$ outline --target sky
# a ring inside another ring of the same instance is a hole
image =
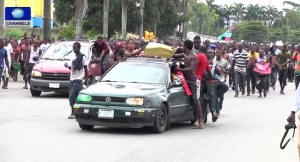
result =
[[[290,9],[292,8],[291,6],[286,4],[283,7],[283,1],[285,0],[225,0],[227,1],[223,0],[215,0],[215,4],[222,5],[228,4],[227,5],[235,3],[242,3],[246,5],[253,4],[266,5],[266,6],[271,4],[271,5],[276,7],[277,8],[279,9],[277,10],[282,10],[282,8],[286,8]],[[300,3],[300,0],[288,0],[296,3]]]

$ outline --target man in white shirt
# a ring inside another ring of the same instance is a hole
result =
[[[9,61],[9,67],[5,66],[4,69],[3,74],[4,80],[3,78],[4,82],[2,88],[5,89],[9,88],[8,87],[9,75],[9,73],[10,75],[9,70],[11,66],[11,61],[13,50],[11,46],[9,46],[10,41],[9,40],[5,40],[5,44],[4,49],[6,49],[7,53],[8,63]]]
[[[47,39],[44,39],[43,43],[40,47],[40,48],[42,51],[42,53],[44,53],[50,45],[51,44],[49,44]]]
[[[287,119],[288,123],[294,123],[295,121],[295,115],[300,109],[300,86],[298,86],[296,91],[292,104],[293,102],[291,109],[290,108],[291,113]],[[298,125],[298,147],[299,159],[300,157],[300,126],[299,127]],[[300,125],[300,115],[298,116],[299,122],[299,124]]]
[[[86,56],[80,52],[80,50],[81,46],[79,42],[75,42],[73,45],[73,50],[76,56],[77,57],[73,60],[71,65],[68,65],[68,63],[65,63],[65,67],[69,68],[71,71],[70,77],[69,94],[69,101],[71,109],[71,115],[67,118],[70,119],[75,119],[74,112],[74,107],[76,100],[77,97],[79,93],[82,89],[83,88],[82,84],[83,76],[84,74],[85,81],[85,85],[88,86],[87,84],[88,76],[87,64],[88,64]]]

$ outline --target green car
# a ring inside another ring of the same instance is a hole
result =
[[[80,92],[77,98],[77,101],[74,107],[76,120],[79,124],[80,128],[84,130],[89,130],[97,126],[127,128],[134,128],[151,127],[155,133],[161,133],[170,128],[170,123],[177,122],[182,122],[189,121],[193,122],[194,118],[193,113],[193,108],[190,103],[190,97],[186,96],[184,90],[180,81],[176,80],[172,81],[171,67],[174,66],[174,62],[165,59],[149,58],[130,58],[116,64],[107,71],[99,81]]]

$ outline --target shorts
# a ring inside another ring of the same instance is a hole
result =
[[[198,78],[196,82],[197,88],[197,98],[199,99],[200,98],[200,94],[201,82]]]

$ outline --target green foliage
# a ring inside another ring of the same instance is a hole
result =
[[[145,0],[144,17],[144,30],[155,31],[155,23],[157,26],[157,35],[162,36],[169,35],[173,33],[178,24],[182,23],[182,19],[180,19],[176,12],[174,7],[173,0]],[[89,0],[89,9],[85,18],[83,28],[84,32],[88,34],[87,36],[92,38],[94,33],[103,33],[103,1],[95,0]],[[122,8],[122,4],[120,0],[110,0],[109,12],[108,37],[121,33],[122,26],[121,22]],[[54,0],[55,8],[55,12],[54,14],[57,21],[61,23],[66,23],[73,22],[70,24],[74,24],[73,20],[75,12],[74,0],[68,0],[62,1],[58,0]],[[128,0],[128,8],[127,33],[137,33],[139,26],[141,22],[141,17],[139,9],[136,5],[140,0]]]
[[[235,38],[238,40],[246,40],[251,42],[255,42],[259,43],[264,42],[266,41],[267,29],[267,28],[262,22],[258,21],[243,21],[235,26],[235,30],[233,33],[233,38]]]
[[[92,39],[93,40],[97,39],[98,36],[103,35],[101,34],[97,31],[93,30],[91,30],[89,31],[85,34],[88,39]]]
[[[72,38],[70,39],[75,38],[76,33],[75,32],[75,28],[72,26],[64,26],[66,27],[61,27],[61,29],[59,33],[59,35],[63,38]]]
[[[24,31],[21,30],[23,29],[12,29],[6,28],[4,31],[4,37],[7,38],[11,36],[17,39],[22,37],[24,35]]]

